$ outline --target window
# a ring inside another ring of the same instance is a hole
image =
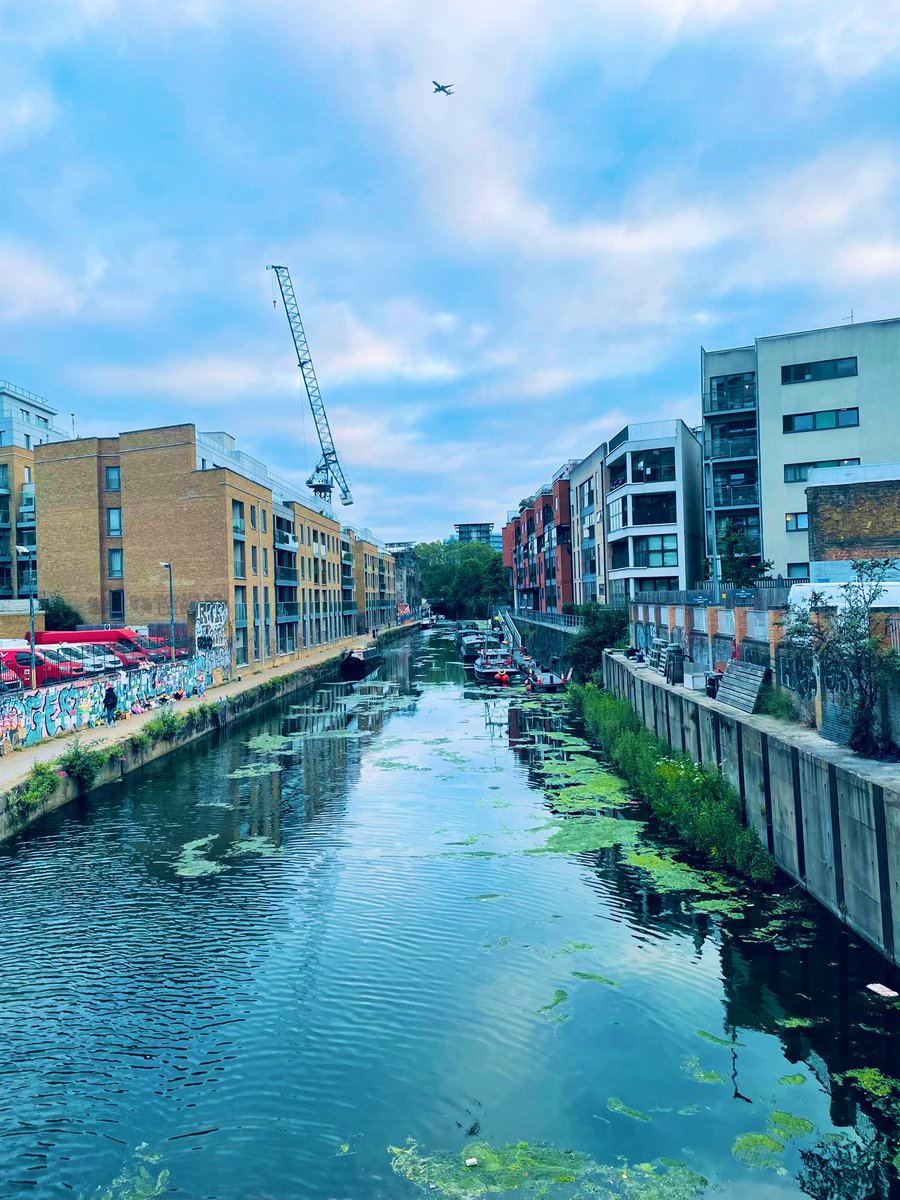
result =
[[[122,510],[118,507],[111,507],[106,509],[107,517],[107,532],[108,536],[121,536],[122,532]]]
[[[120,589],[114,589],[109,592],[109,618],[111,623],[119,621],[124,621],[125,611],[124,590]]]
[[[635,568],[670,566],[678,566],[678,540],[676,534],[640,537],[634,538],[634,564]]]
[[[622,540],[611,543],[610,549],[611,553],[611,569],[615,570],[629,567],[628,538],[623,538]]]
[[[261,509],[260,515],[261,517],[261,529],[263,533],[267,532],[267,513],[265,509]]]
[[[787,577],[790,579],[809,579],[809,562],[789,563],[787,565]]]
[[[24,434],[24,439],[25,449],[31,449],[31,436],[28,434]]]
[[[660,524],[670,524],[676,522],[676,497],[674,491],[660,494],[636,495],[632,497],[632,525]]]
[[[262,548],[262,555],[263,575],[268,577],[268,552],[267,548]]]
[[[250,525],[251,529],[257,529],[257,519],[256,508],[254,505],[250,505]]]
[[[784,482],[805,482],[808,478],[809,471],[814,468],[829,468],[853,465],[859,465],[860,458],[849,458],[836,460],[824,460],[816,462],[784,464]]]
[[[105,489],[108,491],[120,491],[120,467],[116,466],[107,466],[105,469]]]
[[[32,469],[29,465],[24,468],[24,483],[31,483],[33,478],[32,473]]]
[[[632,483],[653,483],[675,481],[675,455],[674,448],[665,448],[632,453]]]
[[[257,548],[255,545],[251,547],[251,571],[255,576],[258,572],[258,555]]]
[[[659,577],[635,579],[634,584],[635,593],[641,593],[661,591],[673,591],[678,589],[678,576],[674,577]]]
[[[809,413],[795,414],[783,416],[783,433],[789,433],[841,428],[859,426],[859,408],[848,408]]]
[[[233,541],[234,567],[234,573],[236,578],[242,579],[246,577],[245,545],[242,541]]]
[[[123,578],[123,549],[108,549],[108,574],[109,578]]]
[[[617,531],[628,525],[627,498],[623,497],[610,502],[609,507],[609,522],[608,527],[610,534]]]
[[[808,529],[808,513],[804,512],[788,513],[785,518],[786,522],[786,531],[803,531]]]
[[[235,532],[243,533],[245,529],[244,510],[244,505],[242,501],[232,500],[232,524]]]
[[[624,454],[608,467],[609,477],[609,491],[613,491],[619,487],[624,485],[628,482],[627,469],[627,455]]]
[[[0,464],[0,487],[7,489],[9,486],[9,471],[8,464]]]
[[[781,367],[781,379],[782,385],[793,384],[814,381],[820,381],[851,377],[858,375],[856,357],[844,358],[799,364],[785,365]]]

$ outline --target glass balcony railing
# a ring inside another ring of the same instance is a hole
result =
[[[246,623],[248,616],[247,604],[234,604],[234,619],[236,623]]]
[[[276,615],[279,620],[296,620],[299,615],[299,604],[296,602],[280,602],[276,604]]]
[[[756,457],[758,445],[756,434],[731,437],[706,439],[706,452],[709,459],[723,459]]]
[[[715,507],[741,507],[757,505],[759,501],[759,493],[758,484],[739,485],[715,487],[713,493]],[[709,489],[707,489],[707,503],[709,503]]]
[[[703,394],[703,413],[709,413],[740,411],[756,408],[756,387],[752,385],[740,385],[732,389],[725,389]]]

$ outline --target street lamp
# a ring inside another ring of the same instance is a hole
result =
[[[33,691],[36,686],[36,672],[34,614],[34,591],[36,579],[36,573],[34,567],[34,556],[36,552],[36,547],[16,545],[17,557],[28,557],[31,563],[29,574],[29,617],[30,639],[30,684]]]
[[[170,637],[170,654],[173,664],[176,656],[175,651],[175,622],[173,581],[172,566],[171,562],[160,562],[159,565],[168,571],[169,593]]]

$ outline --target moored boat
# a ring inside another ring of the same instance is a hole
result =
[[[480,655],[475,662],[473,669],[475,680],[480,684],[497,684],[503,686],[519,681],[521,673],[518,666],[504,650],[497,652],[489,651]]]
[[[359,647],[347,650],[341,661],[339,670],[340,678],[346,681],[357,681],[364,678],[382,664],[383,658],[379,650],[374,647],[363,648]]]
[[[553,693],[564,691],[567,685],[567,679],[551,671],[543,671],[533,663],[526,679],[526,689],[534,693]]]

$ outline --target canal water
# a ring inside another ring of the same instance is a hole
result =
[[[3,928],[0,944],[0,1196],[14,1198],[178,1196],[187,1200],[351,1200],[510,1195],[685,1200],[697,1196],[852,1200],[896,1194],[897,1005],[866,990],[868,982],[890,981],[885,964],[787,886],[756,895],[667,852],[616,779],[603,774],[559,701],[506,693],[491,699],[467,685],[452,642],[435,631],[389,650],[382,672],[362,686],[327,684],[52,814],[0,851]]]

